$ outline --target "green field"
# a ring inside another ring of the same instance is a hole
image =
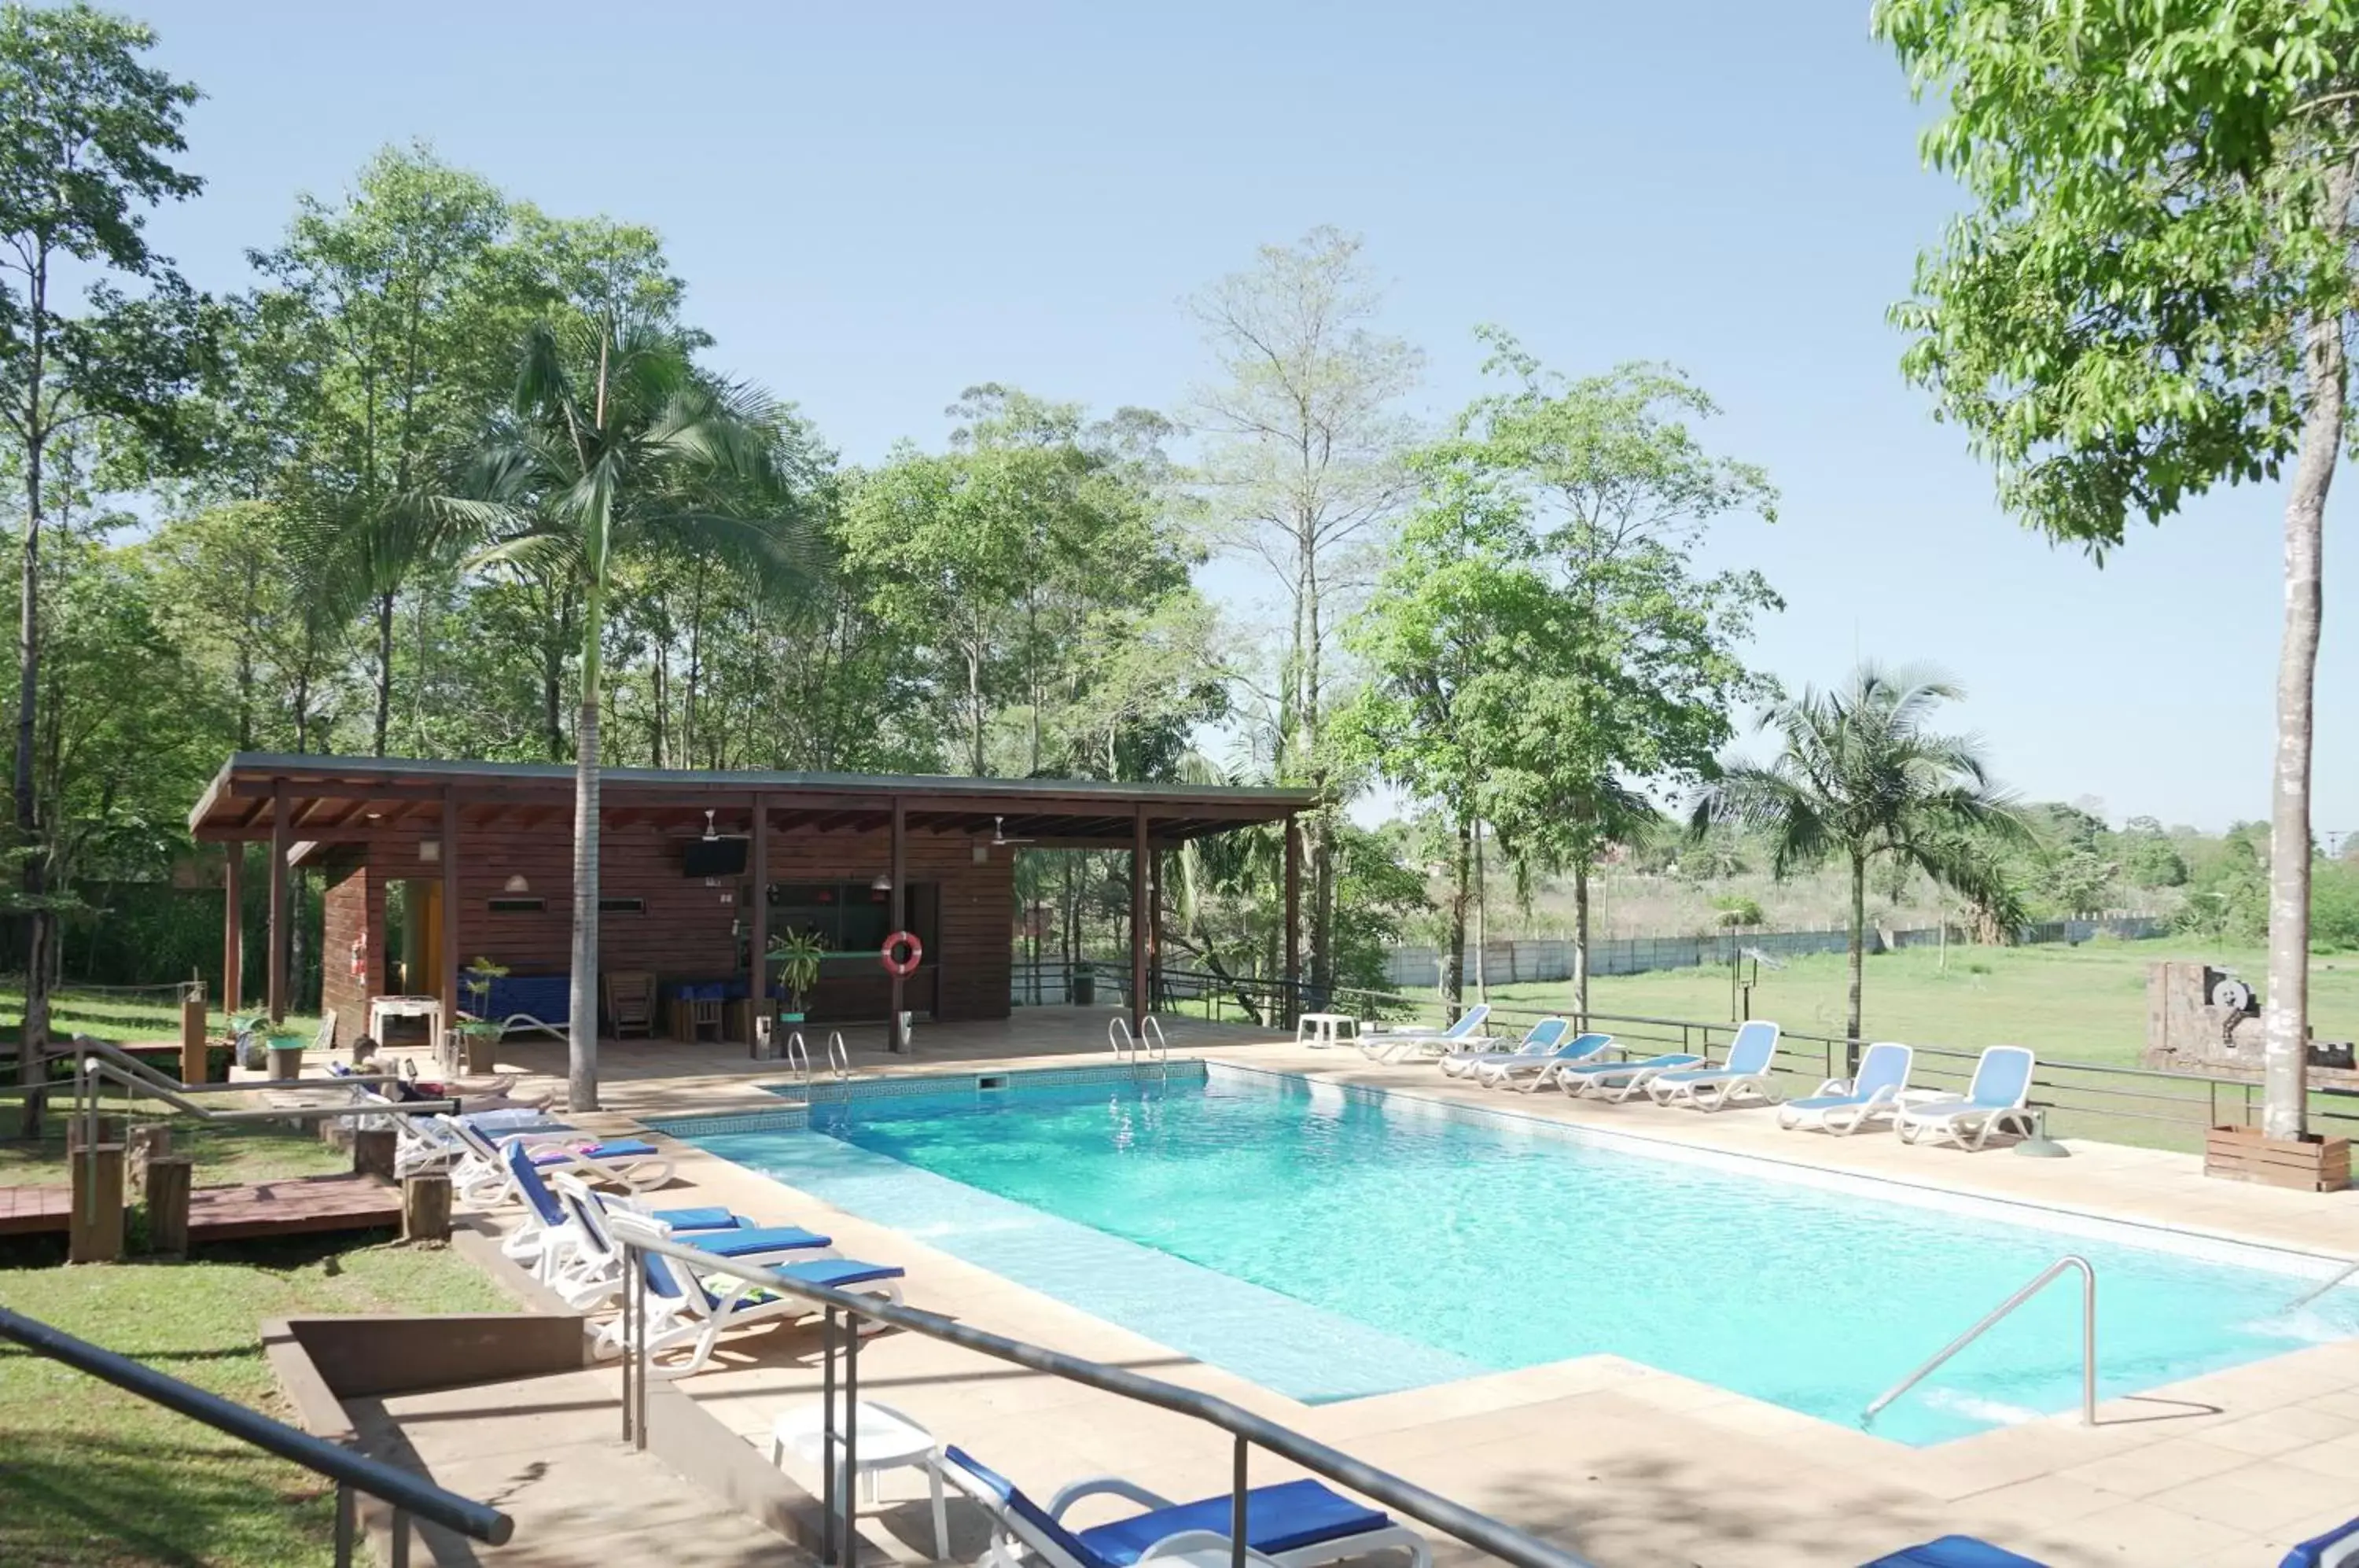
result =
[[[80,1033],[120,1044],[178,1040],[179,1029],[179,1005],[168,989],[148,988],[136,991],[58,991],[51,997],[53,1038]],[[0,988],[0,1046],[14,1046],[22,1018],[24,997],[20,988]],[[284,1028],[308,1039],[316,1032],[320,1020],[317,1015],[289,1015]],[[227,1019],[216,1006],[208,1025],[217,1034],[225,1032]]]
[[[0,1431],[10,1435],[0,1470],[0,1563],[97,1568],[139,1563],[237,1564],[242,1568],[307,1568],[332,1562],[332,1490],[318,1477],[48,1359],[0,1345]],[[49,1247],[0,1242],[0,1303],[248,1406],[287,1419],[259,1344],[261,1321],[288,1314],[514,1311],[484,1276],[452,1252],[342,1243],[215,1250],[201,1263],[62,1268]]]
[[[1951,947],[1945,962],[1935,949],[1908,949],[1867,959],[1863,991],[1864,1036],[1970,1050],[1998,1042],[2027,1044],[2048,1060],[2135,1066],[2144,1047],[2146,969],[2155,961],[2200,958],[2236,970],[2259,988],[2267,964],[2260,950],[2223,952],[2194,943],[2163,941],[2005,948]],[[1717,966],[1596,978],[1592,985],[1592,1008],[1602,1014],[1715,1021],[1732,1018],[1729,971]],[[1764,967],[1752,996],[1751,1012],[1800,1034],[1843,1035],[1848,970],[1841,953],[1796,958],[1781,972]],[[2359,958],[2313,960],[2310,1001],[2313,1029],[2320,1039],[2359,1038]],[[1559,1011],[1571,1005],[1569,984],[1545,983],[1491,988],[1495,1004]]]

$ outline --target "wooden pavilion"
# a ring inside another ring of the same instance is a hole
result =
[[[1144,1014],[1158,942],[1158,850],[1253,823],[1285,822],[1286,968],[1299,975],[1299,836],[1292,819],[1313,803],[1310,790],[1028,779],[614,768],[601,773],[599,953],[602,975],[653,972],[661,987],[760,997],[753,968],[776,930],[818,930],[832,953],[807,1006],[813,1022],[894,1019],[905,1010],[940,1020],[1008,1017],[1015,921],[1014,845],[1130,851],[1130,1007],[1135,1028]],[[322,1001],[359,1033],[372,997],[401,991],[437,997],[449,1018],[470,1001],[461,991],[460,967],[480,954],[511,972],[485,1012],[524,1011],[560,1023],[571,954],[574,769],[549,765],[240,753],[227,760],[190,815],[199,841],[268,843],[267,1012],[276,1019],[288,1010],[289,870],[313,866],[325,882]],[[241,1010],[241,855],[228,855],[224,928],[225,1004]],[[907,978],[887,974],[877,954],[885,934],[914,932],[924,956]],[[389,965],[388,895],[401,883],[401,968]]]

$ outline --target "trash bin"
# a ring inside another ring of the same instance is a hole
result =
[[[1093,967],[1087,964],[1076,964],[1072,969],[1069,986],[1071,1004],[1077,1007],[1090,1007],[1095,1005],[1096,979]]]

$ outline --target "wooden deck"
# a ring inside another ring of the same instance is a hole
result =
[[[190,1194],[190,1245],[277,1236],[397,1227],[401,1222],[400,1189],[368,1177],[342,1173],[271,1181],[242,1186],[199,1188]],[[71,1195],[65,1186],[0,1188],[0,1236],[66,1232]]]
[[[63,1185],[0,1187],[0,1236],[66,1232],[71,1201],[70,1189]]]

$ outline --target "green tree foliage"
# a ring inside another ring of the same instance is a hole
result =
[[[941,454],[902,446],[884,466],[853,481],[842,530],[847,565],[867,583],[869,613],[907,631],[966,772],[1146,778],[1173,766],[1193,724],[1217,717],[1224,705],[1214,628],[1189,578],[1201,555],[1173,523],[1157,485],[1163,427],[1150,417],[1127,409],[1104,424],[1087,424],[1079,407],[1044,402],[1010,387],[971,387],[951,412],[965,421]]]
[[[42,643],[40,543],[46,517],[45,469],[54,442],[97,419],[122,419],[159,432],[189,364],[185,329],[190,311],[187,291],[142,232],[147,209],[195,194],[201,183],[170,160],[185,149],[180,124],[196,91],[141,61],[156,41],[148,28],[81,5],[38,9],[12,4],[0,11],[0,419],[22,488],[22,568],[13,794],[29,933],[27,998],[18,1054],[26,1085],[39,1082],[36,1052],[47,1047],[53,924],[44,905],[49,858],[41,849],[38,764]],[[27,1128],[37,1130],[42,1110],[38,1094],[26,1094]],[[116,284],[125,278],[146,282],[145,295],[127,297]]]
[[[1445,438],[1411,459],[1424,495],[1353,639],[1373,679],[1346,733],[1353,755],[1449,813],[1461,845],[1452,864],[1451,951],[1460,941],[1479,823],[1491,822],[1523,878],[1534,869],[1571,870],[1575,886],[1575,1008],[1586,1012],[1589,875],[1608,846],[1644,837],[1659,815],[1643,789],[1688,788],[1709,775],[1731,732],[1731,707],[1775,691],[1739,658],[1755,615],[1779,603],[1757,573],[1699,572],[1692,551],[1711,522],[1730,513],[1774,516],[1774,494],[1758,469],[1709,454],[1688,423],[1715,411],[1708,397],[1676,373],[1639,365],[1577,381],[1552,375],[1495,329],[1484,334],[1512,389],[1476,400]]]
[[[1360,238],[1321,226],[1291,245],[1264,246],[1250,269],[1224,277],[1189,302],[1213,355],[1219,379],[1197,393],[1190,420],[1208,440],[1199,479],[1215,536],[1230,552],[1261,563],[1279,588],[1286,622],[1270,681],[1278,777],[1321,789],[1323,804],[1305,819],[1310,985],[1321,991],[1333,984],[1340,795],[1322,733],[1337,694],[1332,647],[1353,590],[1369,579],[1368,559],[1413,490],[1400,459],[1413,434],[1397,407],[1421,374],[1421,355],[1404,341],[1374,329],[1383,298],[1366,268]]]
[[[1778,875],[1834,861],[1850,872],[1851,909],[1846,1035],[1855,1050],[1860,1032],[1867,877],[1872,864],[1901,860],[1973,900],[2002,900],[2003,860],[1995,844],[2027,832],[2009,799],[1993,784],[1980,749],[1971,737],[1940,734],[1930,727],[1937,705],[1961,696],[1956,686],[1930,674],[1862,665],[1842,689],[1807,690],[1767,713],[1762,728],[1778,738],[1780,752],[1767,764],[1734,763],[1700,794],[1692,822],[1699,833],[1718,822],[1733,822],[1761,835],[1770,846],[1772,871]]]
[[[638,548],[717,561],[772,588],[802,585],[820,563],[815,535],[804,523],[777,457],[779,426],[768,396],[750,387],[721,384],[699,373],[681,337],[660,321],[574,314],[535,324],[527,335],[512,410],[473,455],[464,496],[406,497],[403,508],[423,516],[420,531],[488,536],[474,563],[571,580],[582,603],[573,869],[571,1018],[596,1018],[600,744],[605,610],[619,558]],[[571,1030],[570,1108],[597,1107],[596,1030]]]
[[[2285,625],[2277,692],[2264,1127],[2274,1137],[2297,1136],[2305,1125],[2311,737],[2323,510],[2346,431],[2346,338],[2359,298],[2352,242],[2353,200],[2359,188],[2359,99],[2350,85],[2359,46],[2359,8],[2346,0],[2265,0],[2231,5],[2166,0],[2133,5],[2048,4],[2043,0],[1879,0],[1872,24],[1944,111],[1923,137],[1926,158],[1964,182],[1974,202],[1919,268],[1918,297],[1895,313],[1917,337],[1906,363],[1999,468],[2002,498],[2027,524],[2099,553],[2122,542],[2132,517],[2158,522],[2213,485],[2270,480],[2293,464],[2285,516]]]

